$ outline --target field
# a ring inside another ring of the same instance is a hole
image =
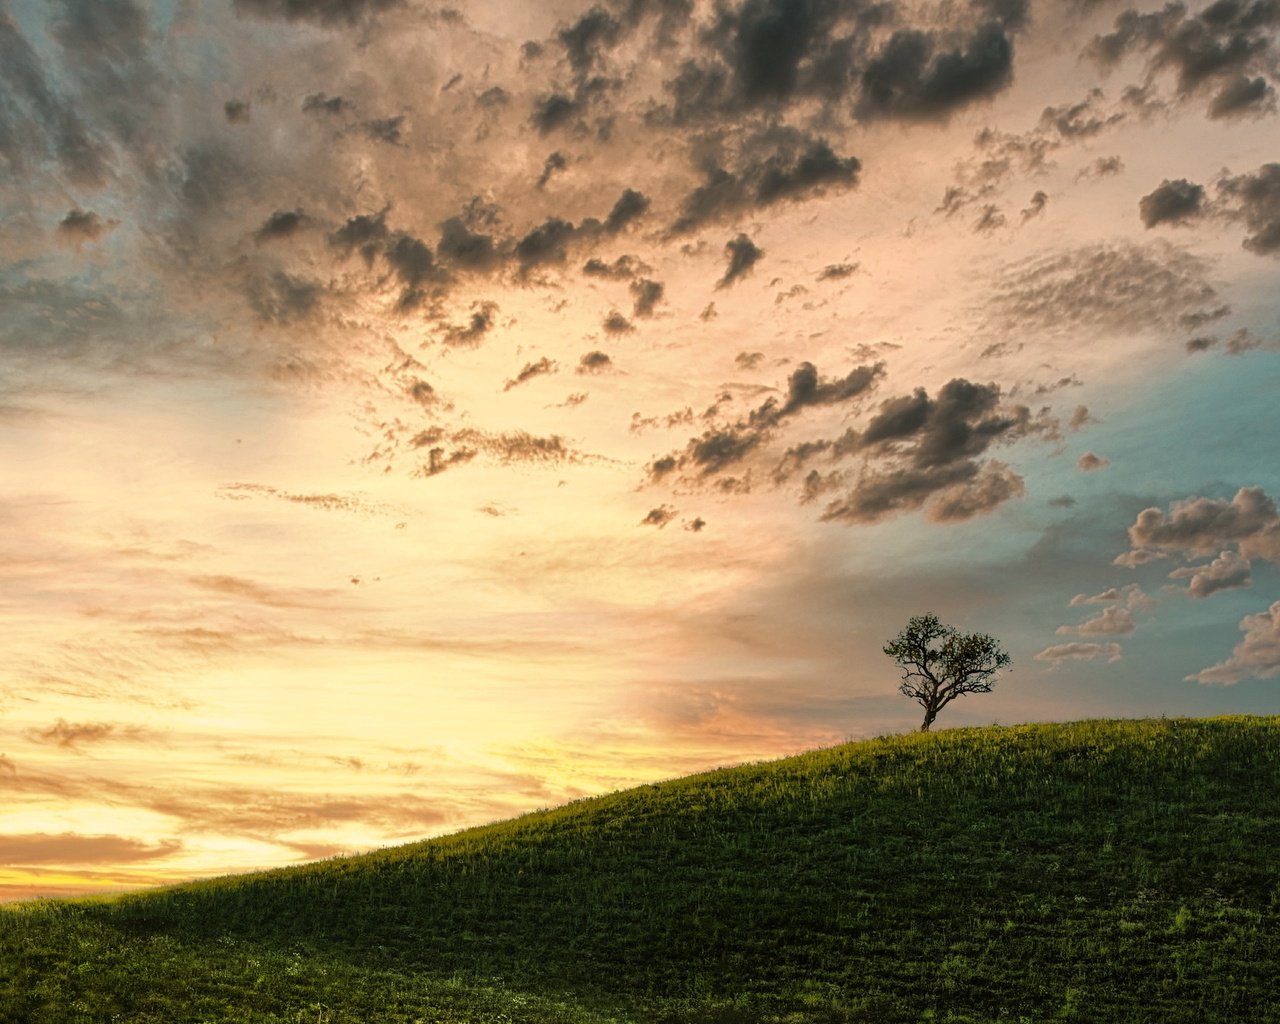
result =
[[[1265,1024],[1280,1014],[1280,717],[1088,722],[956,730],[882,738],[628,790],[418,844],[257,875],[231,877],[112,899],[16,904],[0,911],[0,1020],[8,1024],[197,1024],[408,1024],[412,1022],[705,1022],[1112,1022]]]

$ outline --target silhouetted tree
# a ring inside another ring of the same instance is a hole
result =
[[[961,634],[953,627],[942,624],[934,614],[914,616],[894,639],[882,649],[904,670],[900,691],[918,702],[925,710],[921,731],[928,731],[940,710],[953,699],[965,693],[985,693],[991,690],[993,677],[1012,661],[993,637],[982,633]]]

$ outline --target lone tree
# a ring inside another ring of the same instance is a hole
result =
[[[962,635],[953,627],[942,624],[934,614],[913,617],[895,639],[882,648],[904,671],[899,691],[918,702],[925,710],[921,731],[927,731],[943,707],[961,694],[991,692],[993,676],[1011,663],[1010,657],[990,635],[979,633]]]

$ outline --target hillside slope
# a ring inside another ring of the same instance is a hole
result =
[[[33,905],[0,914],[0,1021],[408,1022],[413,1021],[989,1021],[1280,1022],[1280,717],[995,727],[886,738],[647,786],[376,854],[99,901]]]

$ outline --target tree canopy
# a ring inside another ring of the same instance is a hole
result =
[[[914,616],[897,636],[882,648],[903,670],[900,692],[918,702],[925,710],[921,731],[927,731],[943,707],[961,694],[990,692],[995,675],[1010,664],[1011,658],[991,635],[980,633],[962,634],[954,627],[941,623],[936,614]]]

